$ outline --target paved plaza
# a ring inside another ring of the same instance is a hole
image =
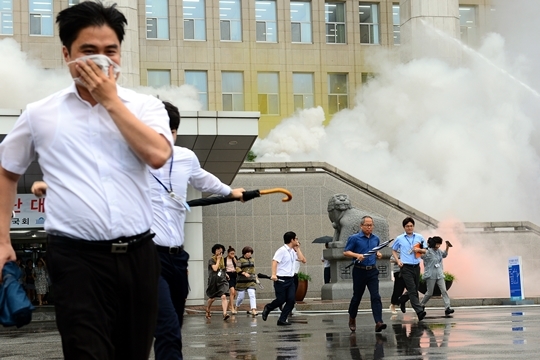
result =
[[[185,359],[256,359],[260,360],[297,359],[333,359],[337,360],[384,359],[534,359],[540,358],[540,306],[504,306],[469,308],[457,308],[453,317],[443,317],[443,308],[427,308],[428,316],[420,323],[410,313],[394,315],[385,310],[384,318],[389,327],[380,334],[375,334],[372,316],[369,311],[362,310],[358,315],[356,333],[351,333],[348,328],[348,316],[344,311],[312,313],[299,312],[291,318],[292,326],[280,327],[276,325],[277,313],[273,312],[265,323],[260,316],[255,318],[245,315],[236,315],[225,323],[217,312],[209,321],[201,314],[186,315],[184,329]],[[19,329],[3,329],[0,333],[0,360],[62,359],[60,339],[53,322],[36,322],[29,326]]]

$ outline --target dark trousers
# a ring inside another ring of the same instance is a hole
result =
[[[348,312],[351,318],[356,318],[358,310],[361,300],[367,286],[370,293],[372,314],[375,322],[383,322],[382,317],[382,303],[379,291],[379,282],[378,277],[379,273],[378,269],[374,268],[370,270],[361,269],[355,266],[352,273],[353,279],[353,296],[350,303]]]
[[[182,352],[182,343],[181,330],[183,322],[183,316],[187,297],[189,293],[188,272],[188,266],[189,254],[183,250],[178,254],[158,253],[161,264],[161,275],[159,279],[158,294],[159,301],[157,327],[156,326],[154,349],[156,360],[173,359],[183,359]]]
[[[148,359],[152,344],[157,315],[157,284],[160,272],[160,266],[153,240],[148,238],[138,247],[122,254],[69,249],[61,245],[49,242],[47,250],[47,260],[50,278],[55,290],[56,323],[61,336],[63,352],[65,360],[77,360]]]
[[[401,296],[400,301],[404,303],[410,300],[412,306],[416,313],[419,313],[423,311],[423,308],[420,304],[418,294],[418,290],[420,271],[420,266],[416,264],[416,266],[404,264],[401,270],[401,275],[405,284],[407,292]]]
[[[284,304],[285,304],[281,313],[279,320],[283,322],[287,320],[289,313],[293,310],[295,302],[295,298],[296,290],[293,278],[292,277],[288,278],[279,278],[284,281],[274,281],[274,287],[276,298],[270,303],[266,305],[270,311],[272,311],[277,308]]]
[[[324,282],[325,284],[330,283],[331,277],[331,268],[329,267],[324,267],[324,274],[323,272],[324,278]]]
[[[402,276],[400,271],[394,273],[394,279],[393,292],[391,296],[391,304],[396,305],[400,305],[400,297],[402,296],[405,289],[405,283]]]

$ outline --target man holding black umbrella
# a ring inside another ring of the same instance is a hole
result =
[[[366,287],[366,285],[370,293],[372,313],[376,324],[375,331],[380,332],[388,326],[383,323],[382,314],[382,303],[379,291],[379,281],[378,276],[379,272],[376,266],[376,260],[382,258],[382,253],[377,251],[368,256],[363,256],[374,248],[380,245],[380,241],[379,237],[373,234],[373,219],[369,216],[363,216],[360,222],[361,231],[354,235],[350,236],[344,250],[344,256],[355,259],[352,275],[353,277],[353,296],[350,303],[348,312],[350,316],[349,321],[349,327],[352,332],[356,332],[356,319],[359,305]]]
[[[194,152],[186,148],[174,146],[172,158],[160,169],[150,171],[150,183],[154,216],[154,222],[151,230],[156,233],[154,240],[161,263],[161,275],[158,286],[159,298],[158,320],[155,336],[154,350],[156,359],[182,359],[182,347],[181,330],[186,299],[189,291],[188,276],[188,263],[189,255],[184,249],[184,225],[186,214],[189,208],[186,203],[187,190],[188,184],[200,191],[229,196],[236,199],[242,199],[243,188],[232,189],[227,185],[222,183],[217,177],[201,168],[199,161]],[[178,109],[169,102],[163,102],[169,116],[171,133],[175,142],[180,121],[180,115]]]

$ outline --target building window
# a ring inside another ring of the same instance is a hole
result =
[[[0,35],[13,35],[13,7],[12,0],[0,0]]]
[[[244,103],[243,72],[222,72],[222,93],[223,111],[244,111]]]
[[[398,45],[401,43],[400,38],[400,5],[398,4],[393,4],[393,37],[394,45]]]
[[[240,0],[219,0],[220,26],[220,33],[222,41],[242,41],[241,14],[241,9]]]
[[[461,41],[472,46],[475,42],[477,37],[476,30],[476,7],[472,6],[459,6],[460,21],[460,25]]]
[[[147,85],[151,87],[157,88],[169,86],[171,85],[171,75],[170,70],[147,70]]]
[[[53,31],[54,25],[52,0],[29,0],[29,25],[30,35],[53,36]]]
[[[359,11],[360,33],[360,43],[365,44],[380,44],[379,33],[379,23],[378,4],[359,3]]]
[[[262,73],[258,73],[258,104],[259,112],[263,115],[279,115],[279,79],[278,73],[260,72]]]
[[[294,108],[297,109],[303,109],[310,108],[314,107],[314,78],[312,73],[293,73],[293,86]]]
[[[347,74],[341,74],[328,74],[328,92],[329,114],[334,114],[343,109],[346,109],[348,106],[348,93]]]
[[[326,43],[346,43],[346,35],[345,12],[345,3],[341,3],[325,2],[325,12],[326,34]]]
[[[191,85],[195,87],[198,91],[199,95],[199,99],[203,106],[202,110],[208,110],[208,93],[207,72],[205,71],[185,71],[185,84]]]
[[[69,0],[68,5],[70,7],[74,5],[76,5],[80,3],[82,1],[80,0]]]
[[[169,39],[169,29],[168,6],[168,0],[146,0],[146,22],[147,32],[146,39]]]
[[[184,33],[184,40],[206,40],[205,8],[205,0],[183,0]]]
[[[311,2],[299,2],[294,1],[290,3],[291,21],[291,25],[292,43],[312,43],[312,36],[311,13]]]
[[[256,41],[261,42],[277,42],[277,26],[276,3],[274,0],[256,0],[255,3],[256,36]]]

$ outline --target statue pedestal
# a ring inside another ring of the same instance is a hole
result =
[[[343,253],[345,244],[338,242],[329,243],[329,248],[323,250],[323,254],[324,258],[330,261],[331,267],[331,282],[322,286],[321,291],[321,300],[350,300],[353,294],[352,271],[352,259],[344,256]],[[390,298],[393,290],[393,282],[391,277],[390,268],[389,256],[384,256],[386,252],[390,252],[389,249],[383,249],[383,259],[377,261],[377,266],[379,270],[379,292],[382,298]],[[369,292],[366,288],[362,301],[369,301]]]

